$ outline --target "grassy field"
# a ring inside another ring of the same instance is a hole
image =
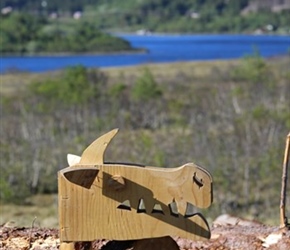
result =
[[[235,61],[203,61],[199,62],[180,62],[164,64],[147,64],[136,66],[109,68],[100,69],[109,77],[109,82],[112,83],[125,82],[123,83],[133,82],[129,79],[135,79],[142,74],[144,68],[148,68],[152,73],[156,79],[173,78],[182,73],[187,76],[202,77],[211,74],[213,69],[217,67],[221,68],[226,67]],[[0,207],[1,214],[0,219],[0,224],[4,224],[6,223],[19,226],[32,226],[32,224],[44,227],[57,227],[57,195],[38,195],[26,201],[27,205],[23,206],[10,204],[1,204]],[[57,72],[39,73],[28,73],[24,72],[6,74],[0,75],[1,79],[0,84],[0,95],[9,95],[24,90],[29,83],[40,80],[44,78],[54,77],[61,73],[56,71]]]
[[[178,74],[182,73],[188,76],[188,77],[193,76],[197,78],[206,76],[211,74],[213,70],[218,67],[220,69],[228,67],[229,65],[236,64],[238,61],[206,61],[184,62],[167,63],[153,64],[144,64],[137,66],[118,67],[106,68],[102,68],[101,71],[105,72],[108,76],[110,78],[110,82],[119,82],[123,80],[126,81],[126,79],[135,78],[141,75],[144,69],[146,68],[150,70],[154,76],[161,79],[174,77]],[[0,75],[0,94],[10,94],[25,89],[28,84],[34,81],[37,81],[45,78],[49,78],[54,77],[60,74],[60,72],[56,71],[55,72],[37,73],[17,72],[13,73],[9,73]]]
[[[53,195],[40,195],[34,196],[25,201],[26,205],[4,204],[0,203],[0,225],[6,224],[10,225],[30,227],[33,226],[50,227],[54,228],[58,226],[57,205],[57,194]],[[211,74],[212,69],[216,67],[225,67],[234,61],[209,61],[207,62],[182,62],[163,64],[147,64],[136,66],[125,67],[107,68],[101,69],[109,78],[111,83],[123,81],[122,82],[127,83],[129,79],[134,79],[141,75],[145,67],[148,68],[156,78],[160,78],[161,79],[174,77],[181,72],[188,76],[189,75],[197,77],[202,77]],[[0,75],[0,94],[6,96],[24,90],[31,82],[40,80],[44,78],[56,77],[61,72],[38,73],[33,73],[19,72]]]
[[[26,200],[26,205],[4,204],[0,203],[0,225],[27,227],[37,227],[58,228],[57,198],[57,194],[53,195],[37,195],[30,198]]]
[[[231,71],[231,68],[240,63],[239,59],[228,61],[214,61],[180,62],[164,64],[148,64],[131,67],[111,68],[105,68],[101,69],[109,79],[107,84],[121,83],[130,85],[135,83],[136,78],[140,77],[144,72],[145,68],[149,69],[158,83],[162,86],[166,86],[172,84],[172,88],[185,85],[179,92],[175,90],[170,92],[168,90],[164,95],[173,94],[172,101],[179,99],[182,100],[191,99],[192,93],[189,88],[193,86],[207,86],[207,92],[197,92],[208,96],[208,90],[213,86],[221,86],[221,89],[216,88],[216,100],[223,98],[223,94],[229,91],[230,80],[224,80]],[[123,145],[124,141],[129,145],[134,145],[135,155],[133,154],[133,161],[136,154],[140,163],[147,163],[148,158],[158,156],[155,151],[151,152],[153,145],[159,145],[158,151],[162,155],[169,158],[177,152],[183,153],[188,157],[192,157],[193,151],[196,148],[194,144],[188,153],[185,146],[188,146],[187,138],[191,137],[193,127],[179,126],[170,129],[165,126],[156,131],[146,130],[123,130],[114,142],[115,154],[119,158],[108,158],[113,161],[124,161],[128,160],[129,151],[123,152]],[[31,197],[24,201],[24,205],[3,204],[0,199],[0,224],[24,226],[58,227],[57,202],[57,194],[52,195],[39,195]],[[20,72],[0,75],[0,96],[13,95],[14,98],[32,82],[42,80],[46,78],[55,77],[61,72],[35,73],[27,73]],[[266,62],[275,66],[274,73],[282,76],[277,86],[287,87],[287,78],[282,75],[287,71],[289,64],[284,62],[290,58],[273,58]],[[215,134],[223,128],[216,129],[214,126],[223,121],[228,122],[219,116],[217,120],[207,120],[201,126],[200,135],[206,134],[203,128],[207,123],[212,125],[215,130],[206,130],[209,134],[212,133],[208,140],[214,136],[218,137],[214,143],[217,147],[223,138],[225,142],[228,136],[229,146],[236,134],[226,134],[226,137],[219,137]],[[268,121],[274,122],[269,125],[269,131],[277,125],[277,132],[283,128],[285,123],[283,119],[275,121],[271,117],[267,117],[263,120],[259,115],[256,119],[249,118],[252,124],[254,120],[259,136],[262,129],[267,125]],[[277,198],[277,205],[262,216],[264,224],[277,225],[279,218],[279,192],[274,191]],[[255,190],[262,190],[261,195],[264,195],[261,200],[273,193],[273,189],[272,180],[263,185],[259,181]],[[236,115],[239,127],[235,129],[242,134],[239,140],[243,140],[243,123],[240,122],[244,120],[246,125],[250,124],[245,116],[241,117]],[[171,149],[171,144],[166,140],[169,132],[172,140],[178,145],[183,147],[181,149],[173,147],[173,151],[167,150],[167,146]],[[208,107],[212,98],[204,99],[208,104],[204,103],[207,113],[212,112],[216,108],[215,104]],[[218,159],[223,162],[223,158],[218,158],[222,154],[227,155],[224,150],[214,156],[213,152],[209,152],[214,161],[214,166]],[[264,137],[260,136],[255,142],[256,148],[260,141],[263,146],[269,144],[261,142]],[[137,144],[135,138],[141,135],[145,142]],[[220,110],[225,110],[224,113],[227,114],[226,108],[223,103],[222,99],[220,99]],[[207,158],[203,149],[198,159]],[[255,128],[250,127],[249,134],[256,135]],[[268,104],[271,100],[266,92],[264,99]],[[231,166],[231,162],[226,160],[225,167]],[[148,152],[144,153],[144,145],[148,147]],[[242,167],[237,169],[243,169],[244,160],[241,158]],[[245,100],[242,95],[240,100],[241,104]],[[21,124],[21,120],[17,120],[14,124]],[[245,105],[245,114],[249,113]],[[215,197],[222,195],[215,192]],[[186,143],[179,139],[179,135],[183,139]],[[173,160],[168,160],[169,164],[172,164]],[[209,222],[215,218],[207,218]],[[267,179],[268,173],[262,178]],[[237,86],[245,87],[243,83]],[[267,189],[269,184],[271,182],[271,188]],[[11,164],[15,164],[15,157]],[[210,146],[207,141],[206,148]],[[239,160],[235,162],[240,166]],[[271,142],[276,142],[274,137]],[[232,126],[236,125],[233,120]],[[243,152],[240,157],[244,158]],[[229,198],[221,197],[222,200]],[[10,128],[12,123],[8,123]],[[194,153],[198,156],[198,151]],[[225,181],[220,181],[220,185]],[[195,88],[196,92],[200,89]],[[283,87],[280,92],[283,93]],[[56,141],[59,142],[59,136]],[[215,206],[219,205],[217,201]],[[265,130],[266,135],[269,133]],[[251,162],[252,166],[256,165]],[[195,98],[199,98],[198,94]],[[11,140],[7,142],[10,144]],[[270,190],[265,192],[263,190]]]

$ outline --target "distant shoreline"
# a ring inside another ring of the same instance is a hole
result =
[[[118,37],[127,36],[137,36],[144,37],[149,36],[147,37],[154,36],[201,36],[217,36],[215,35],[223,36],[221,35],[230,36],[262,36],[290,36],[290,33],[260,33],[262,34],[256,33],[210,33],[181,33],[175,32],[177,33],[171,32],[152,32],[149,34],[140,35],[135,32],[111,32],[108,34],[112,34],[110,35]]]
[[[272,37],[260,36],[223,36],[219,35],[213,36],[205,36],[207,35],[196,38],[193,36],[181,36],[181,38],[173,39],[172,36],[161,37],[156,39],[151,36],[142,37],[138,36],[131,36],[124,37],[132,44],[131,48],[127,48],[117,51],[100,51],[77,53],[68,52],[56,53],[36,53],[32,54],[26,53],[10,53],[2,54],[1,62],[0,73],[4,73],[8,71],[23,71],[40,72],[58,70],[66,67],[80,64],[86,67],[94,68],[95,67],[100,68],[120,66],[143,65],[147,63],[151,63],[185,61],[197,61],[220,60],[236,59],[248,56],[258,55],[264,58],[268,58],[287,55],[289,52],[289,37],[276,36]]]
[[[80,55],[81,56],[86,55],[90,56],[101,55],[115,55],[134,54],[145,54],[149,52],[147,49],[140,48],[136,49],[121,51],[117,51],[99,52],[95,51],[89,52],[90,51],[84,52],[52,52],[26,53],[4,53],[0,53],[0,57],[48,57],[53,57],[72,56],[76,56]]]

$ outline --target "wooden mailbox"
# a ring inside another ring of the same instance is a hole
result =
[[[64,245],[70,242],[93,241],[97,239],[120,240],[129,240],[162,237],[167,236],[177,236],[193,240],[201,240],[210,238],[210,230],[207,222],[201,213],[196,213],[194,207],[203,208],[209,207],[212,202],[212,179],[210,174],[204,169],[193,163],[189,163],[177,168],[170,168],[142,167],[138,165],[113,163],[105,163],[103,159],[105,151],[109,143],[119,130],[115,129],[95,140],[89,147],[85,149],[81,157],[73,155],[68,155],[69,167],[58,172],[60,242]]]

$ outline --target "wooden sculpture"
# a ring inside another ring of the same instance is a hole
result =
[[[103,161],[105,151],[109,143],[119,130],[115,129],[97,139],[83,152],[82,156],[68,155],[69,167],[58,172],[60,241],[62,246],[66,245],[70,242],[93,241],[97,239],[120,240],[142,239],[169,236],[177,236],[193,240],[210,239],[210,229],[205,219],[200,213],[196,213],[194,207],[203,208],[209,207],[212,202],[212,177],[207,171],[193,163],[189,163],[177,168],[159,168],[127,164],[107,163]],[[70,249],[64,247],[60,249]]]

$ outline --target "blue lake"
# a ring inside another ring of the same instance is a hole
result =
[[[95,55],[74,55],[52,56],[22,56],[0,57],[0,74],[13,69],[34,72],[42,72],[62,69],[68,66],[77,65],[83,65],[87,67],[110,67],[136,65],[141,64],[150,63],[184,61],[207,60],[236,59],[252,54],[257,51],[264,57],[271,57],[283,55],[290,52],[290,36],[254,35],[152,35],[146,36],[119,34],[118,36],[123,38],[129,41],[133,47],[147,49],[148,53],[134,53]]]

